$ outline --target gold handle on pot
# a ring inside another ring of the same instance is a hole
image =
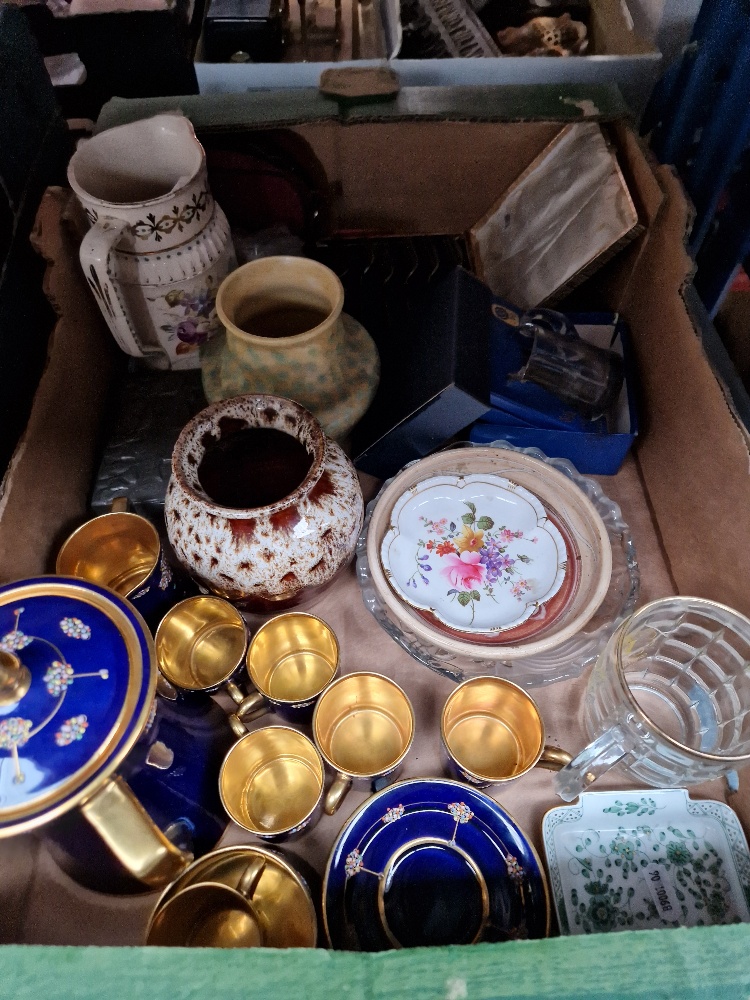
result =
[[[112,499],[110,506],[110,513],[128,513],[128,500],[127,496],[122,495]]]
[[[109,780],[92,796],[81,805],[81,812],[113,854],[129,873],[153,889],[163,888],[173,881],[194,858],[191,854],[180,850],[165,837],[123,780],[117,777]]]
[[[31,684],[31,673],[21,662],[15,654],[9,651],[0,649],[0,706],[5,706],[15,704],[21,700],[28,691]]]

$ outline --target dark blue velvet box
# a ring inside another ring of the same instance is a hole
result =
[[[489,331],[492,299],[490,290],[462,267],[456,267],[441,281],[427,290],[408,322],[380,330],[372,323],[369,328],[380,350],[382,373],[381,386],[372,407],[354,431],[352,445],[355,466],[360,470],[380,478],[392,476],[408,462],[431,453],[486,413],[490,407]]]

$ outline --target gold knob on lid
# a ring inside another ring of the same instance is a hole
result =
[[[31,674],[16,655],[9,651],[0,649],[0,706],[5,706],[19,702],[28,691],[31,684]]]

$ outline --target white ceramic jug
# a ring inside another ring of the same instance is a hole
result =
[[[71,159],[67,177],[92,225],[79,250],[86,279],[119,346],[129,355],[147,358],[152,367],[181,369],[199,367],[199,345],[222,328],[215,309],[215,294],[222,279],[236,265],[227,219],[209,191],[204,151],[188,119],[178,114],[162,114],[105,131],[82,143]]]

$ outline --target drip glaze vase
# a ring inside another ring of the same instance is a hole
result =
[[[249,394],[214,403],[197,415],[181,432],[172,455],[172,472],[166,495],[165,516],[169,540],[178,559],[199,585],[233,603],[242,610],[263,613],[306,603],[351,561],[364,515],[363,497],[356,473],[340,446],[326,436],[317,420],[297,402],[273,395]],[[200,478],[207,452],[232,447],[237,440],[252,441],[252,431],[277,431],[303,446],[307,467],[296,482],[289,482],[288,470],[266,450],[248,483],[249,495],[258,495],[255,486],[260,482],[266,503],[243,506],[227,505],[224,498],[207,492]],[[279,481],[279,496],[274,495],[274,482]]]

